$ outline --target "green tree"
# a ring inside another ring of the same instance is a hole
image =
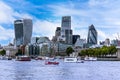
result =
[[[20,49],[18,49],[18,52],[14,55],[17,56],[22,55],[22,50]]]
[[[117,48],[114,46],[110,46],[109,49],[109,54],[112,55],[116,53],[117,52]]]
[[[79,56],[85,56],[86,54],[86,50],[81,50],[81,52],[79,52]]]
[[[68,56],[73,52],[74,52],[73,48],[72,47],[68,47],[66,50],[66,52]]]
[[[79,52],[79,56],[88,56],[101,57],[106,57],[108,54],[111,55],[115,54],[117,51],[116,47],[114,46],[106,47],[108,46],[104,46],[101,48],[95,48],[93,49],[89,48],[91,49],[81,50],[81,52]]]
[[[6,53],[7,52],[3,49],[4,50],[0,51],[0,55],[4,56]]]

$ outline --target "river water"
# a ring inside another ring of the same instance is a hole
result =
[[[33,60],[29,62],[22,62],[13,60],[7,61],[9,60],[0,60],[0,80],[120,80],[120,62],[118,61],[87,61],[83,63],[65,63],[61,60],[59,65],[46,65],[45,66],[44,61],[37,61]]]

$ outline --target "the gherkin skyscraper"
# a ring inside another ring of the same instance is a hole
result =
[[[87,44],[91,46],[92,45],[98,44],[97,43],[97,32],[94,26],[95,25],[93,25],[89,26],[88,34],[87,43]]]

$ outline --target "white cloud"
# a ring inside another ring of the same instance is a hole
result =
[[[51,39],[53,35],[54,37],[56,28],[57,27],[61,26],[60,25],[60,23],[53,22],[47,21],[43,20],[45,21],[38,20],[34,23],[33,28],[33,33],[38,34],[36,35],[43,36],[41,35],[49,37]]]
[[[98,34],[98,37],[100,41],[103,40],[105,40],[107,38],[106,34],[102,31],[101,30],[97,30]]]
[[[54,5],[48,5],[48,8],[50,8],[50,11],[53,12],[54,17],[55,16],[63,16],[67,15],[74,16],[80,16],[81,15],[88,16],[86,12],[87,11],[81,10],[83,9],[79,9],[73,8],[75,7],[70,5],[72,4],[66,4],[68,5],[64,4],[58,4]]]
[[[28,18],[32,19],[32,16],[26,13],[19,13],[13,10],[13,8],[12,8],[6,4],[4,2],[0,1],[0,23],[3,24],[11,24],[15,21],[13,20],[24,18]]]
[[[0,41],[5,40],[14,39],[14,30],[10,29],[6,29],[0,25]]]
[[[120,4],[119,6],[120,0],[89,0],[88,2],[84,3],[80,3],[72,2],[74,3],[69,4],[65,5],[67,4],[61,4],[49,5],[49,7],[53,13],[54,16],[65,16],[67,15],[72,16],[72,28],[74,31],[74,33],[78,33],[78,31],[80,35],[81,33],[81,36],[84,36],[87,29],[88,31],[88,26],[92,25],[91,24],[95,25],[96,30],[97,29],[101,28],[102,31],[98,30],[98,34],[99,40],[105,40],[105,38],[109,37],[109,35],[113,35],[115,32],[116,34],[115,30],[116,32],[117,30],[117,33],[120,28],[120,14],[119,16],[120,10]],[[85,4],[87,5],[83,8],[80,7],[85,5]],[[110,39],[114,39],[114,36],[110,36],[113,38]],[[81,31],[84,29],[86,29],[85,31]],[[80,30],[75,30],[78,29]],[[72,4],[72,6],[70,5]]]
[[[108,6],[105,4],[107,4],[112,0],[89,0],[89,2],[88,2],[90,6],[94,7],[99,6]]]
[[[14,37],[14,30],[12,29],[5,28],[6,26],[3,27],[2,24],[11,25],[12,24],[13,25],[14,20],[24,18],[31,18],[32,20],[32,16],[26,13],[19,13],[15,11],[14,10],[13,8],[9,6],[5,3],[1,1],[0,2],[0,41],[4,42],[2,41],[6,40],[5,41],[9,40],[7,41],[13,41]],[[1,43],[4,44],[6,43]]]
[[[14,20],[13,13],[14,12],[11,7],[10,7],[4,3],[0,1],[0,23],[10,23]]]

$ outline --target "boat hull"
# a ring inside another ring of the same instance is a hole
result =
[[[16,61],[31,61],[31,58],[27,56],[21,56],[17,57]]]
[[[55,62],[47,61],[46,63],[45,61],[45,65],[58,65],[59,63],[60,62]]]

